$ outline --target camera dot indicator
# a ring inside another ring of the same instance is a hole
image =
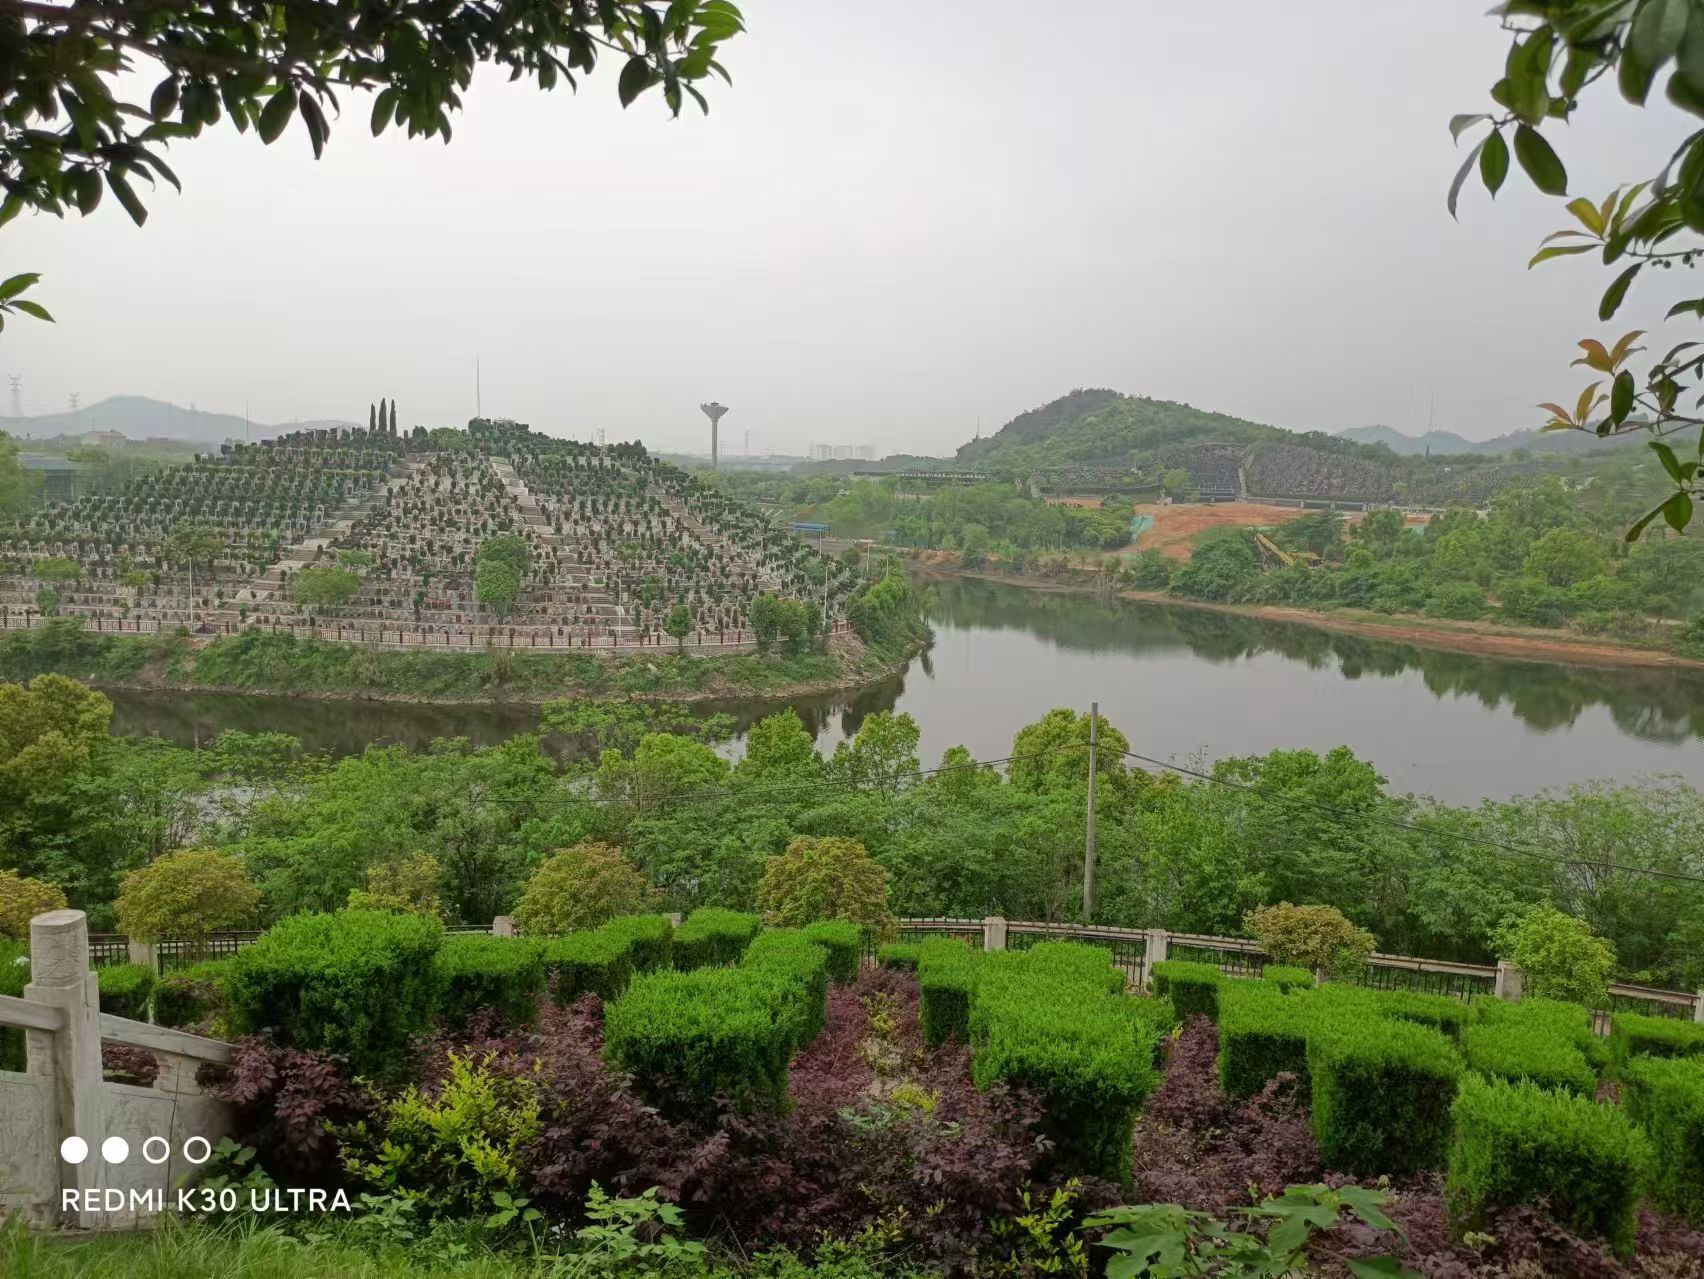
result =
[[[163,1137],[155,1135],[146,1138],[142,1144],[141,1151],[142,1158],[151,1165],[158,1165],[166,1163],[170,1159],[171,1149],[169,1141]],[[157,1158],[150,1152],[156,1149],[160,1152]]]
[[[191,1136],[185,1140],[183,1147],[183,1157],[192,1164],[199,1165],[206,1163],[211,1155],[211,1143],[203,1136]],[[191,1151],[199,1142],[200,1152],[199,1157]]]
[[[81,1164],[88,1156],[88,1143],[79,1136],[71,1136],[64,1139],[60,1146],[61,1157],[65,1162],[75,1165]]]
[[[122,1164],[127,1160],[130,1150],[127,1140],[119,1136],[111,1136],[104,1140],[101,1147],[101,1153],[104,1160],[110,1164]]]

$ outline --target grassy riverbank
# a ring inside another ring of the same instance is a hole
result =
[[[1278,621],[1417,646],[1487,656],[1598,667],[1662,667],[1704,670],[1704,662],[1666,649],[1562,630],[1507,626],[1488,622],[1437,620],[1416,614],[1387,614],[1357,609],[1304,608],[1287,605],[1228,603],[1200,600],[1159,591],[1114,589],[1117,598],[1230,614],[1268,621]],[[1094,574],[1084,571],[1060,577],[1013,574],[986,568],[966,569],[955,559],[936,555],[924,567],[925,574],[963,577],[1039,590],[1086,594],[1098,591]]]
[[[200,644],[188,636],[137,637],[93,634],[69,623],[0,635],[0,679],[23,680],[50,671],[105,688],[266,693],[313,697],[416,701],[542,701],[565,696],[627,695],[689,700],[753,694],[779,696],[825,692],[874,682],[893,672],[918,648],[917,641],[871,647],[854,636],[837,637],[824,653],[704,656],[667,651],[617,657],[520,651],[448,652],[389,650],[253,631]]]

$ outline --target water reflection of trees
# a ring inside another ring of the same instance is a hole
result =
[[[1544,732],[1569,726],[1590,707],[1605,706],[1620,731],[1645,740],[1673,744],[1704,737],[1704,678],[1692,672],[1654,668],[1598,669],[1472,655],[1334,632],[1300,623],[1279,622],[1169,605],[1098,599],[1088,595],[1034,591],[988,582],[958,580],[939,583],[931,597],[933,619],[953,627],[1026,631],[1070,651],[1152,653],[1186,647],[1196,658],[1227,664],[1270,653],[1315,669],[1333,669],[1345,679],[1390,678],[1415,670],[1434,697],[1469,697],[1488,708],[1507,707],[1522,723]]]

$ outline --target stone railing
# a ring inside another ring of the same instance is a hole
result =
[[[0,996],[0,1027],[21,1030],[26,1038],[24,1071],[0,1071],[0,1208],[32,1225],[92,1227],[131,1226],[171,1204],[181,1180],[207,1158],[212,1146],[233,1129],[232,1108],[202,1092],[195,1077],[202,1064],[229,1064],[234,1050],[225,1043],[100,1012],[98,976],[91,968],[87,920],[81,911],[63,910],[39,915],[30,922],[30,980],[21,998]],[[103,1081],[103,1042],[152,1051],[160,1068],[152,1086]]]

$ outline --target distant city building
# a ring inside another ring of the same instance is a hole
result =
[[[46,503],[71,502],[81,490],[84,466],[62,457],[29,452],[19,454],[18,459],[23,469],[38,480],[40,486],[38,492],[39,500]]]
[[[88,432],[83,438],[88,444],[99,447],[106,446],[118,446],[127,442],[127,437],[124,433],[114,430],[99,430]]]
[[[816,461],[859,460],[874,460],[875,452],[873,446],[867,445],[833,444],[814,444],[810,444],[810,460]]]

